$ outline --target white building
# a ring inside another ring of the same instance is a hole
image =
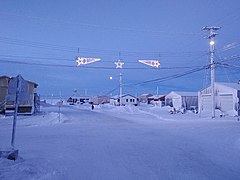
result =
[[[214,107],[219,110],[223,112],[223,114],[240,115],[239,108],[240,104],[239,100],[240,96],[240,84],[238,83],[215,83],[215,103]],[[210,86],[198,92],[199,104],[199,112],[202,113],[208,112],[212,110],[212,105],[211,90],[211,86]]]
[[[126,94],[122,96],[122,105],[133,105],[137,106],[139,103],[139,102],[138,98],[129,94]],[[115,96],[114,96],[110,98],[110,104],[118,106],[120,105],[120,100],[119,95]]]
[[[186,110],[190,110],[192,108],[196,108],[198,105],[198,93],[196,92],[183,92],[173,91],[171,92],[165,96],[165,104],[166,106],[170,106],[174,108],[178,111],[182,109]]]

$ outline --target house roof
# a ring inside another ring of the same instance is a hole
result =
[[[141,97],[148,96],[154,96],[150,93],[145,93],[141,95]]]
[[[17,77],[11,77],[3,75],[4,76],[0,76],[0,79],[5,78],[9,79],[13,79]],[[39,85],[36,83],[31,81],[25,80],[26,81],[29,83],[34,85],[34,89],[35,88]]]
[[[215,83],[221,85],[222,85],[238,90],[240,90],[240,84],[238,83],[230,83],[220,82]]]
[[[164,95],[154,95],[149,97],[149,98],[153,98],[156,99],[166,96]]]
[[[4,76],[0,76],[0,80],[2,78],[4,78],[10,79],[10,77],[3,75]]]
[[[34,82],[27,80],[26,80],[21,76],[24,80],[30,84],[33,84],[35,89],[36,87],[37,89],[38,84]],[[11,77],[8,79],[15,79],[17,77]],[[7,76],[6,75],[6,77],[7,77]]]
[[[133,97],[137,99],[138,98],[134,96],[129,94],[125,94],[123,95],[122,96],[122,97],[129,96]],[[113,96],[109,99],[117,99],[121,96],[118,95],[114,95],[116,96]]]
[[[98,96],[94,96],[91,98],[109,98],[109,96],[97,95]]]
[[[196,92],[191,92],[177,91],[174,91],[170,92],[167,96],[170,94],[174,93],[179,95],[182,96],[198,96],[198,93]]]
[[[216,85],[221,85],[232,88],[238,90],[240,90],[240,84],[239,83],[235,83],[221,82],[215,82]],[[204,88],[200,90],[200,92],[210,87],[210,84],[209,86]]]

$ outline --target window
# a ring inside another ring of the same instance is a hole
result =
[[[128,102],[128,99],[126,99],[126,102]]]

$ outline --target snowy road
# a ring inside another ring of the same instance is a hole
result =
[[[44,109],[47,114],[36,116],[19,118],[17,130],[16,146],[20,151],[20,158],[15,162],[4,159],[0,159],[0,179],[18,179],[22,180],[33,179],[101,179],[106,180],[123,179],[136,180],[181,179],[240,179],[240,123],[232,120],[228,121],[224,120],[219,121],[207,120],[200,121],[195,119],[176,121],[170,121],[162,120],[143,112],[139,113],[125,114],[121,112],[121,118],[116,115],[110,113],[85,109],[78,109],[71,107],[63,107],[61,113],[61,122],[59,123],[57,117],[58,107],[48,107]],[[0,141],[0,146],[6,146],[7,141],[10,136],[9,131],[11,128],[8,118],[0,119]]]

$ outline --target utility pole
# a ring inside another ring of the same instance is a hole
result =
[[[20,75],[19,74],[16,78],[16,89],[15,104],[14,116],[13,123],[12,136],[11,141],[11,145],[13,151],[15,148],[15,136],[16,124],[18,112],[19,100],[19,96],[21,85],[20,79]]]
[[[122,106],[122,74],[120,71],[119,80],[119,105]],[[122,66],[125,64],[123,63],[125,62],[121,61],[120,52],[119,53],[119,60],[116,62],[114,62],[116,66],[116,69],[122,69]]]
[[[122,73],[120,73],[120,77],[119,82],[120,83],[119,85],[120,87],[119,92],[120,98],[119,96],[120,100],[120,106],[122,106]]]
[[[210,47],[210,59],[211,75],[211,89],[212,105],[212,118],[215,118],[215,81],[214,64],[214,47],[215,41],[214,43],[214,38],[217,34],[218,33],[213,32],[218,30],[222,27],[211,26],[207,26],[202,29],[202,30],[206,30],[209,31],[209,37],[208,35]]]

